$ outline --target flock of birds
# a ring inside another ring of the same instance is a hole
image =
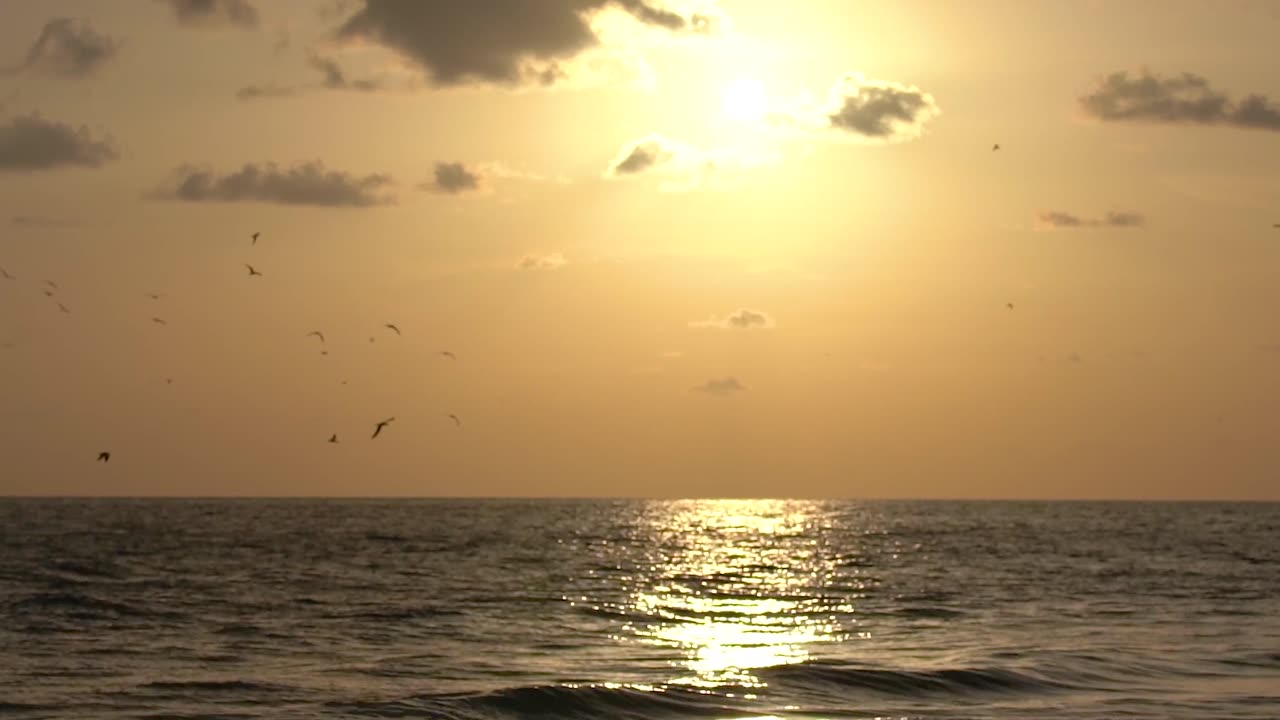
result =
[[[51,299],[55,299],[60,288],[58,284],[51,280],[44,280],[43,295]],[[395,417],[389,417],[377,423],[369,439],[376,439],[388,425],[395,421]],[[319,330],[313,330],[304,334],[304,337],[316,337],[322,345],[326,342],[325,335]],[[111,458],[111,451],[100,451],[97,456],[97,462],[108,463]],[[250,277],[262,277],[264,274],[248,263],[244,263]],[[11,281],[18,279],[4,268],[0,266],[0,279]],[[386,323],[382,326],[399,336],[403,335],[400,329],[395,323]],[[452,361],[457,361],[456,353],[447,350],[436,353]],[[446,416],[460,429],[463,421],[455,414],[451,413]],[[71,311],[63,302],[55,300],[59,311],[70,315]],[[145,297],[157,301],[165,296],[159,293],[146,293]],[[162,318],[154,316],[150,319],[155,324],[163,326],[169,324]],[[251,234],[251,245],[256,246],[261,233],[255,232]],[[328,438],[327,443],[335,444],[339,442],[337,434],[335,433]],[[172,384],[172,378],[166,378],[166,384]],[[327,350],[321,349],[321,355],[328,355]],[[374,342],[376,338],[370,337],[368,342]]]

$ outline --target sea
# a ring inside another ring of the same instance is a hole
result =
[[[97,499],[0,499],[0,718],[435,718],[463,720],[518,718],[1061,718],[1280,718],[1280,504],[743,500]]]

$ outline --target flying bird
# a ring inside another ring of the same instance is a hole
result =
[[[449,414],[448,417],[454,421],[456,426],[460,428],[461,426],[461,421],[457,416],[453,414]]]
[[[43,292],[46,296],[51,298],[55,296],[54,290],[44,289]]]
[[[108,462],[112,453],[105,451],[99,453],[97,457],[97,461],[104,462]]]
[[[336,433],[331,435],[327,442],[335,444],[338,443],[337,437]]]
[[[456,355],[449,351],[440,351],[439,354],[452,360],[456,360]]]
[[[1273,228],[1280,229],[1280,223],[1274,223],[1273,226]]]
[[[378,437],[384,427],[388,425],[396,419],[392,417],[378,423],[377,424],[373,433],[371,439]]]
[[[57,304],[60,311],[67,314],[71,312],[65,305],[60,302]]]
[[[46,284],[54,289],[59,289],[59,286],[54,282],[50,280],[45,280]]]
[[[313,336],[317,336],[323,344],[325,341],[325,337],[322,332],[318,331],[312,331],[305,334],[304,337]]]
[[[251,265],[244,263],[245,267],[249,269],[249,275],[252,276],[256,275],[258,276],[262,276],[262,273],[258,271]]]
[[[256,243],[259,237],[260,233],[255,231],[251,236],[252,240],[251,244],[256,245]]]
[[[993,145],[992,150],[993,152],[996,151],[1000,150],[1000,146],[998,143]]]
[[[1009,303],[1006,303],[1007,307],[1009,310],[1013,310],[1015,305],[1011,302],[1007,302]]]
[[[166,321],[160,318],[156,317],[152,317],[151,320],[154,323],[161,325],[167,325]]]
[[[160,300],[163,296],[162,294],[154,293],[147,293],[145,296],[153,300]]]
[[[401,331],[394,323],[388,323],[383,326],[394,331],[398,336],[401,335]]]
[[[12,275],[7,272],[4,268],[0,268],[0,277],[11,280],[16,279]]]

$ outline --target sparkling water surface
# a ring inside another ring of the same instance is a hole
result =
[[[0,501],[0,714],[7,718],[318,718],[322,717],[565,718],[801,717],[806,718],[1280,718],[1280,504],[787,501],[245,500],[8,499]]]

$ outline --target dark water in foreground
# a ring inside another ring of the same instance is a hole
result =
[[[0,500],[0,716],[7,718],[301,718],[306,717],[565,718],[894,717],[961,718],[1280,718],[1280,504],[873,503],[786,501],[362,501]]]

